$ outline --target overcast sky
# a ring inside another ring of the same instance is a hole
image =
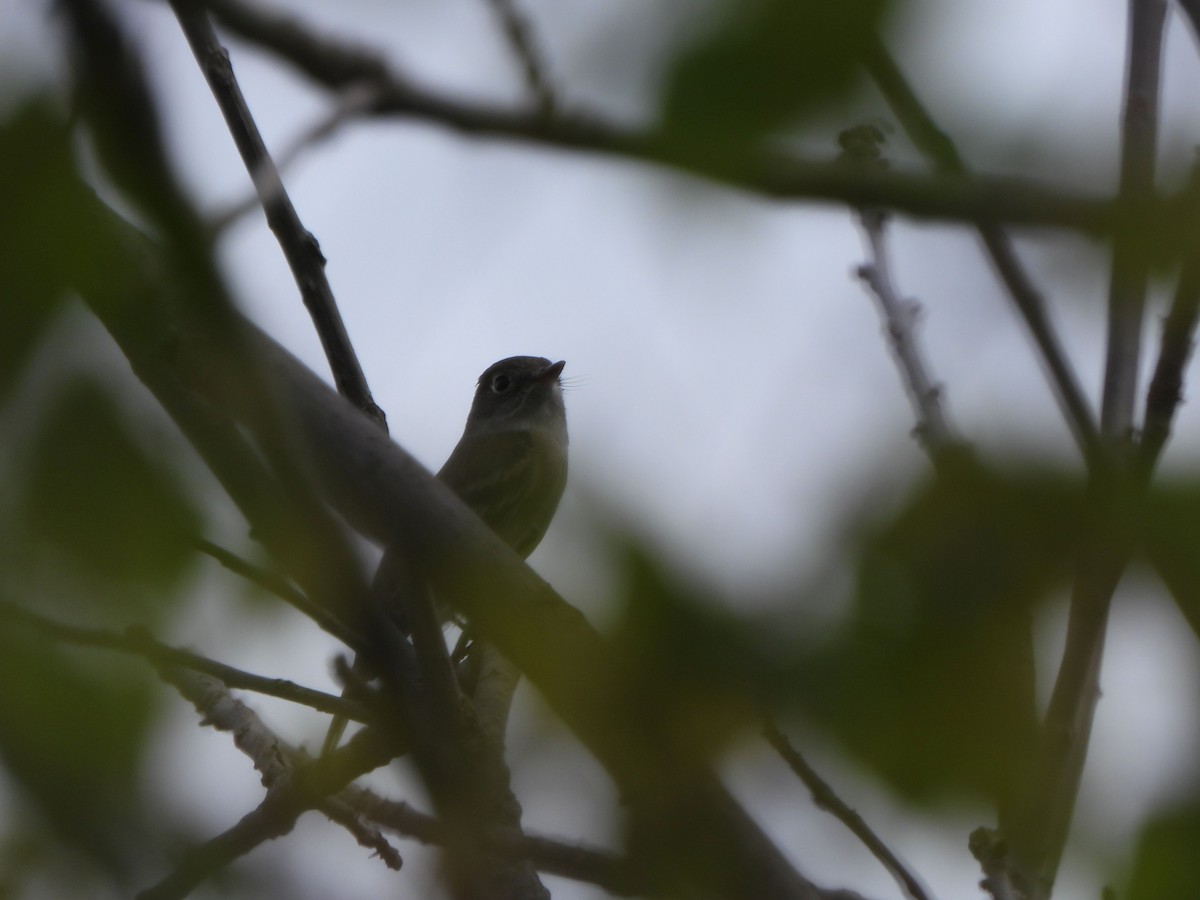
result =
[[[651,540],[683,571],[747,602],[821,559],[837,537],[838,514],[874,490],[884,502],[926,463],[909,435],[913,420],[869,297],[851,274],[864,256],[852,215],[833,206],[770,202],[648,166],[460,136],[423,124],[390,121],[353,125],[301,157],[284,175],[297,210],[328,258],[328,274],[352,338],[395,438],[434,470],[457,442],[478,374],[495,359],[524,353],[566,360],[572,473],[561,518],[532,562],[564,595],[604,621],[605,570],[585,530],[595,508]],[[892,44],[921,95],[979,169],[1035,175],[1060,186],[1101,192],[1114,184],[1126,10],[1117,0],[920,0],[895,22]],[[1072,465],[1075,452],[1027,341],[970,233],[957,227],[900,220],[891,243],[900,289],[924,304],[921,338],[955,424],[988,455],[1013,459],[1037,450]],[[1148,599],[1119,607],[1105,691],[1080,815],[1102,825],[1094,848],[1122,848],[1147,806],[1172,789],[1197,732],[1194,649],[1170,606]],[[699,4],[658,0],[525,0],[565,102],[634,122],[652,120],[665,51],[696,33]],[[519,75],[484,0],[294,0],[307,19],[388,52],[402,71],[441,89],[507,104],[524,96]],[[119,6],[150,66],[175,160],[201,209],[214,213],[249,195],[248,179],[206,86],[165,4],[123,2]],[[806,814],[808,799],[751,749],[730,775],[813,877],[887,897],[895,887],[826,820]],[[1020,248],[1053,302],[1053,312],[1087,391],[1095,397],[1101,370],[1106,269],[1100,249],[1071,236],[1036,234]],[[160,777],[204,832],[226,827],[257,791],[255,776],[224,735],[197,734],[192,711],[176,702],[163,733]],[[230,639],[226,575],[212,572],[197,585],[215,598],[179,624],[175,638],[230,661],[328,687],[330,646],[304,622],[283,631],[275,617]],[[256,210],[232,226],[219,247],[226,272],[247,312],[323,376],[328,372],[285,262]],[[603,839],[609,823],[577,820],[555,796],[605,796],[605,777],[579,753],[569,754],[527,696],[512,752],[533,828]],[[854,798],[944,898],[971,896],[978,874],[964,847],[978,815],[964,810],[958,834],[942,837],[878,798],[825,747],[829,766],[865,793]],[[303,837],[261,851],[288,860],[311,897],[327,896],[348,877],[359,879],[347,899],[393,890],[397,879],[340,832],[309,816]],[[328,101],[276,62],[233,42],[233,63],[269,147],[277,152],[324,114]],[[57,83],[59,72],[47,3],[0,0],[0,83]],[[1194,102],[1200,77],[1192,33],[1176,18],[1167,47],[1164,153],[1177,173],[1200,137]],[[1200,430],[1194,407],[1183,407],[1169,465],[1194,470]],[[1062,900],[1098,896],[1076,855],[1066,869]],[[276,719],[315,741],[319,724],[265,703]],[[413,890],[429,870],[418,863],[400,877]],[[804,145],[822,157],[837,152],[824,136]],[[176,784],[182,759],[195,767],[185,788]],[[554,882],[557,898],[594,896]],[[1123,733],[1164,754],[1134,753]],[[884,106],[866,96],[863,108],[885,116]],[[1046,622],[1048,647],[1062,623]]]

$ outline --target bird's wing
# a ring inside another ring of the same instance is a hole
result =
[[[566,454],[548,437],[536,432],[522,431],[472,437],[465,452],[460,442],[437,476],[456,492],[469,507],[520,555],[527,556],[537,546],[548,527],[562,493],[566,478]]]

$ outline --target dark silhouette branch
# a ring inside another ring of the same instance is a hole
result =
[[[329,796],[359,774],[384,763],[391,755],[368,735],[339,750],[336,761],[313,763],[274,734],[250,708],[231,696],[222,681],[176,668],[166,668],[163,675],[193,704],[205,725],[233,734],[234,743],[250,760],[261,776],[267,795],[257,808],[241,818],[234,826],[189,851],[167,877],[137,895],[139,900],[173,900],[185,897],[200,883],[265,842],[290,833],[300,815],[310,809],[323,809],[332,820],[347,826],[356,839],[379,853],[390,868],[400,868],[400,857],[382,837],[358,822],[347,822],[348,810],[340,800]]]
[[[1184,372],[1194,350],[1194,338],[1200,306],[1200,258],[1194,253],[1183,262],[1170,309],[1163,323],[1159,353],[1154,371],[1147,391],[1146,404],[1137,461],[1141,482],[1147,484],[1170,436],[1173,419],[1183,399]],[[1188,241],[1195,247],[1200,246],[1200,162],[1193,167],[1189,186],[1194,214]]]
[[[1108,343],[1101,413],[1101,430],[1108,442],[1131,442],[1150,254],[1145,228],[1141,233],[1127,231],[1118,236],[1114,243],[1110,278]],[[1131,0],[1128,68],[1123,111],[1119,196],[1129,198],[1153,190],[1156,162],[1163,38],[1166,13],[1166,0]]]
[[[236,0],[208,0],[207,6],[226,28],[275,54],[331,91],[366,82],[376,86],[381,95],[375,113],[425,121],[466,135],[523,141],[563,149],[603,154],[663,165],[740,190],[774,198],[822,200],[853,205],[896,209],[918,217],[1060,226],[1095,234],[1113,233],[1131,214],[1160,212],[1161,200],[1148,196],[1120,204],[1034,185],[1020,179],[949,174],[934,177],[894,172],[860,173],[833,162],[807,162],[785,154],[762,152],[731,168],[714,171],[688,156],[665,134],[608,123],[595,114],[558,114],[549,119],[536,110],[511,111],[449,97],[419,86],[394,73],[386,61],[374,52],[316,34],[291,16],[267,12]]]
[[[527,859],[541,871],[596,885],[617,896],[632,896],[640,891],[633,879],[632,868],[626,860],[611,852],[511,831],[492,831],[486,836],[490,849],[513,858]],[[415,810],[408,804],[379,797],[367,789],[351,786],[342,794],[360,815],[397,834],[430,844],[441,845],[447,840],[445,825],[436,818]]]
[[[376,91],[368,84],[350,85],[335,97],[331,110],[293,139],[275,158],[279,172],[284,172],[304,153],[335,135],[343,125],[362,116],[369,111],[376,101]],[[219,234],[239,219],[261,205],[257,193],[252,193],[245,198],[210,216],[207,226],[212,234]]]
[[[320,605],[313,602],[280,576],[255,565],[207,539],[196,538],[197,549],[217,562],[230,571],[261,587],[270,593],[286,602],[318,624],[322,629],[352,646],[362,640],[359,635],[343,626],[341,622]]]
[[[225,867],[249,853],[265,842],[290,833],[303,810],[296,805],[293,797],[283,792],[273,794],[269,792],[259,806],[244,816],[231,828],[189,851],[171,873],[154,885],[138,893],[135,900],[183,900],[199,885]]]
[[[0,617],[12,623],[31,628],[47,638],[76,645],[105,649],[142,658],[161,672],[171,668],[184,668],[219,679],[228,686],[282,699],[322,712],[343,714],[356,721],[367,721],[366,713],[360,704],[278,678],[269,678],[244,671],[193,652],[173,647],[158,640],[143,629],[132,628],[123,633],[97,628],[77,626],[60,622],[15,604],[0,601]]]
[[[890,873],[907,896],[915,900],[930,900],[930,896],[920,882],[863,819],[858,813],[842,800],[830,785],[811,766],[800,752],[796,749],[773,721],[768,720],[764,727],[764,736],[802,782],[809,790],[816,805],[830,813],[840,821],[856,836]]]
[[[219,43],[204,7],[196,0],[170,0],[170,4],[218,104],[256,190],[270,227],[280,245],[320,339],[338,390],[386,431],[386,416],[373,399],[363,371],[351,343],[324,270],[325,261],[315,237],[303,226],[283,184],[281,176],[267,149],[234,75],[227,50]]]
[[[549,895],[539,881],[535,869],[525,861],[493,853],[482,835],[492,829],[520,830],[520,808],[510,790],[508,771],[501,756],[501,748],[482,741],[459,689],[427,583],[400,550],[386,553],[369,600],[375,644],[364,658],[378,671],[387,694],[393,697],[418,768],[446,830],[446,876],[452,894],[464,900],[522,900],[547,900]],[[411,643],[396,619],[412,634]]]
[[[137,375],[153,392],[203,458],[254,529],[254,533],[306,596],[350,628],[350,611],[360,605],[367,588],[361,564],[344,526],[312,497],[293,462],[280,419],[254,366],[246,364],[244,348],[237,346],[236,314],[213,263],[208,235],[178,185],[167,162],[157,118],[139,63],[105,7],[95,0],[67,0],[61,6],[73,43],[72,71],[79,111],[100,149],[100,160],[116,184],[131,196],[167,243],[156,247],[97,204],[98,220],[112,222],[111,234],[110,265],[75,287],[93,304],[113,336],[124,332],[142,355],[128,357]],[[237,403],[255,405],[262,429],[255,449],[234,424],[229,410],[204,403],[171,373],[171,358],[176,349],[173,330],[159,331],[156,344],[142,341],[141,303],[157,307],[164,318],[193,317],[208,333],[221,335],[202,377],[238,384]],[[154,297],[131,297],[154,281]],[[175,276],[169,287],[162,282],[165,270]]]
[[[553,86],[548,76],[548,67],[535,30],[530,20],[517,5],[518,0],[487,0],[488,5],[493,9],[516,59],[520,65],[526,83],[542,116],[549,117],[554,115],[558,107]]]

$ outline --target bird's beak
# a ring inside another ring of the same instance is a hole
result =
[[[565,365],[565,361],[558,361],[548,366],[534,377],[534,381],[541,383],[547,383],[557,381]]]

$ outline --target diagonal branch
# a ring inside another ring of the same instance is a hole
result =
[[[533,25],[518,6],[518,0],[487,0],[497,17],[515,57],[520,64],[525,81],[533,96],[542,115],[548,117],[554,115],[558,106],[554,90],[547,73],[548,66]]]
[[[196,548],[230,571],[258,585],[312,619],[324,630],[351,647],[361,642],[361,635],[344,626],[340,620],[292,586],[286,579],[257,566],[216,544],[203,538],[196,538]]]
[[[171,5],[224,117],[256,189],[269,226],[280,244],[319,336],[339,392],[386,431],[386,418],[382,410],[375,404],[324,272],[325,260],[313,235],[303,226],[283,184],[280,174],[269,154],[234,75],[227,51],[220,45],[204,8],[195,0],[170,0]]]
[[[244,816],[234,825],[220,834],[187,852],[173,871],[154,885],[138,893],[134,900],[183,900],[199,885],[222,869],[266,842],[290,833],[303,809],[296,804],[293,797],[285,792],[269,792],[260,805]]]
[[[347,826],[357,839],[380,852],[389,867],[400,868],[400,857],[381,837],[373,834],[358,822],[347,822],[345,805],[327,795],[340,789],[354,777],[385,762],[390,754],[380,745],[364,737],[339,751],[336,762],[313,764],[273,733],[249,707],[229,695],[225,684],[218,679],[167,666],[163,675],[193,704],[205,724],[233,735],[235,746],[250,758],[268,793],[258,807],[241,818],[234,826],[187,852],[170,874],[138,895],[138,900],[173,900],[185,897],[200,883],[265,842],[290,833],[301,813],[319,807],[334,821]]]
[[[917,879],[856,811],[847,805],[832,788],[809,764],[802,754],[796,749],[773,721],[768,720],[764,727],[764,734],[767,740],[809,790],[817,806],[828,811],[840,821],[856,836],[890,873],[904,892],[913,900],[929,900],[929,895]]]
[[[216,661],[196,653],[170,646],[156,639],[143,629],[131,628],[123,634],[100,628],[84,627],[62,623],[16,604],[0,601],[0,618],[34,629],[45,637],[72,644],[106,649],[142,658],[161,672],[174,667],[188,669],[220,680],[230,687],[251,691],[306,706],[321,712],[343,714],[357,721],[367,721],[366,713],[361,704],[282,679],[259,676]]]
[[[297,136],[278,154],[277,169],[281,172],[285,171],[306,151],[335,135],[341,126],[367,113],[377,101],[376,91],[368,83],[349,85],[334,98],[332,109]],[[209,229],[214,235],[222,232],[243,216],[261,206],[257,193],[252,194],[211,215],[208,222]]]

